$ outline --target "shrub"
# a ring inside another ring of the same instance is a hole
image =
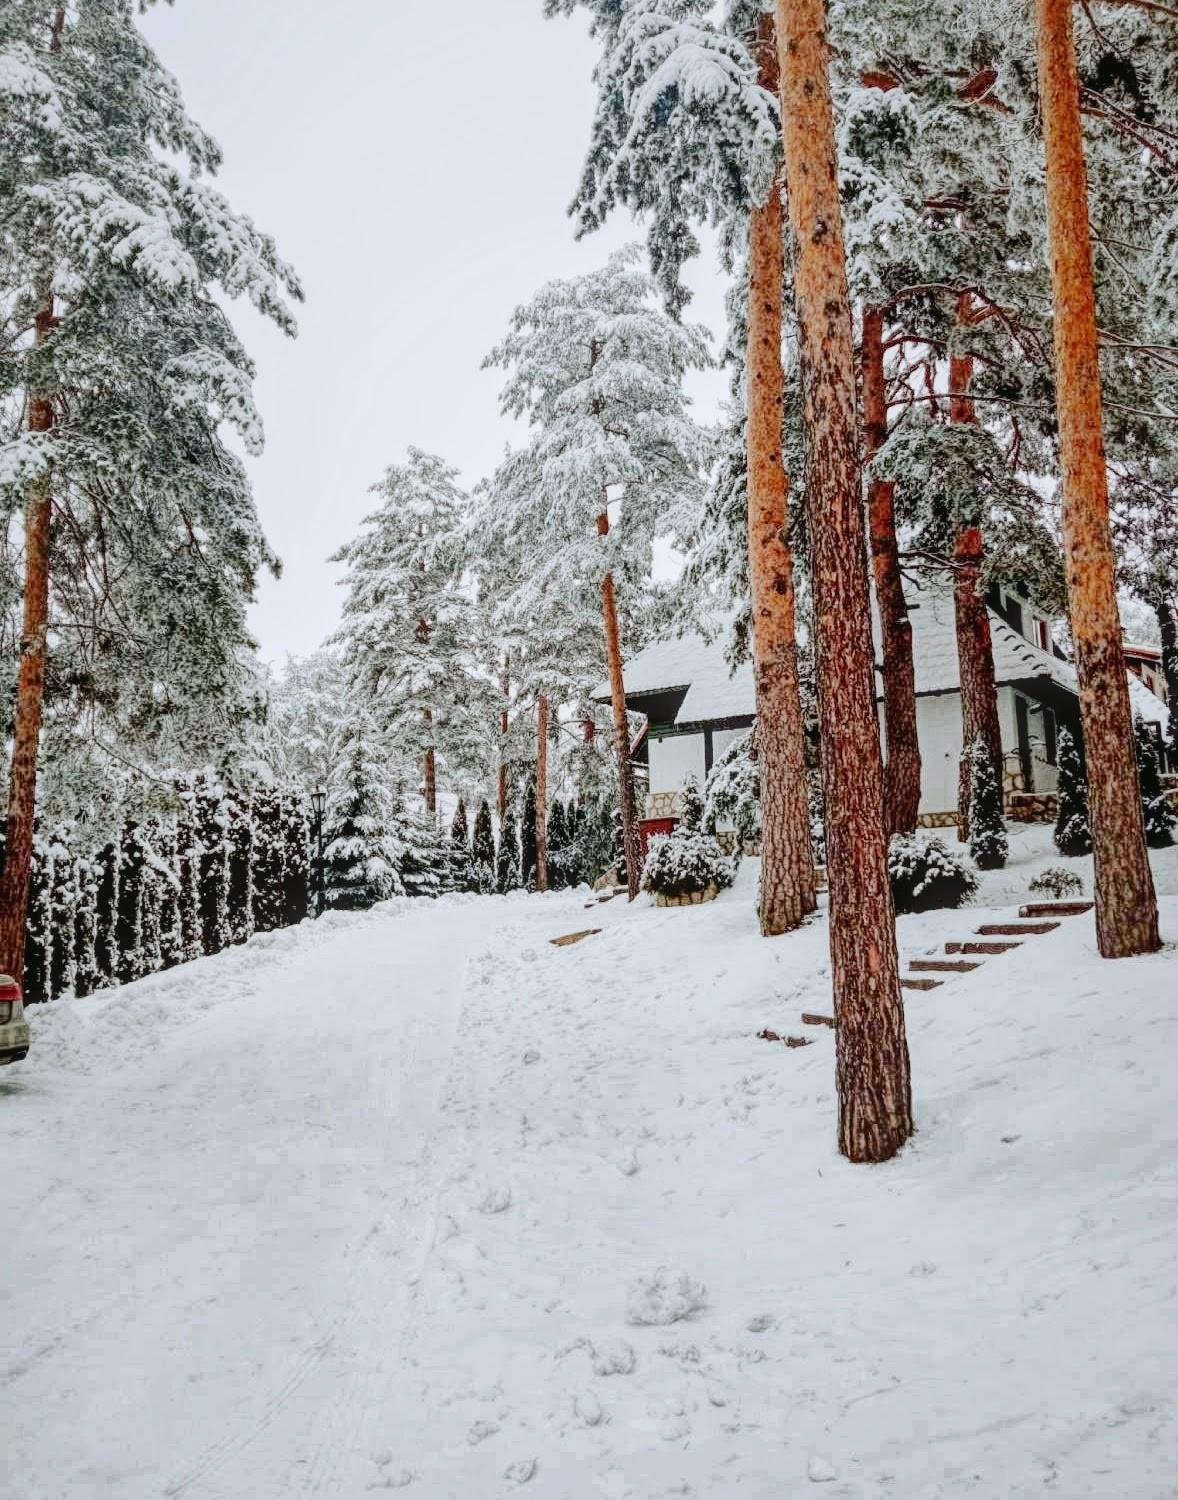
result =
[[[1165,848],[1174,845],[1175,817],[1165,797],[1161,783],[1158,756],[1158,744],[1153,727],[1146,725],[1140,716],[1136,716],[1134,723],[1135,742],[1146,840],[1150,848]]]
[[[721,890],[731,885],[734,877],[733,864],[723,853],[718,843],[710,836],[696,831],[681,829],[669,836],[657,837],[651,841],[643,872],[643,888],[654,895],[679,896],[701,892],[713,886]]]
[[[939,838],[921,840],[909,835],[896,835],[891,840],[888,859],[894,906],[897,913],[908,913],[961,906],[976,894],[978,883],[974,871]]]
[[[1061,730],[1058,740],[1058,812],[1053,839],[1060,854],[1066,857],[1077,857],[1090,853],[1092,848],[1088,808],[1088,790],[1079,748],[1068,730]]]
[[[1032,893],[1049,895],[1057,900],[1083,893],[1084,887],[1082,879],[1073,872],[1057,865],[1042,870],[1029,884],[1029,889]]]
[[[721,823],[735,828],[735,842],[738,855],[745,842],[755,838],[760,826],[760,783],[752,731],[734,741],[714,764],[707,777],[704,790],[703,828],[713,834]]]
[[[994,766],[980,734],[971,749],[969,826],[971,855],[979,869],[990,870],[1004,868],[1008,855],[1008,839],[1003,817],[1002,796]]]

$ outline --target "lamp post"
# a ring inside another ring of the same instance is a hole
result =
[[[321,786],[310,793],[314,822],[317,851],[315,888],[316,894],[316,917],[321,916],[325,909],[325,870],[323,832],[326,792]]]

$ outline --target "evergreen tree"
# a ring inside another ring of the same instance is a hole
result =
[[[447,888],[454,891],[465,892],[477,891],[479,887],[472,855],[467,811],[464,799],[460,797],[451,826],[449,845],[449,865],[447,881]]]
[[[1057,758],[1058,762],[1057,817],[1053,835],[1055,844],[1061,855],[1073,857],[1089,854],[1092,848],[1088,814],[1088,794],[1087,783],[1078,747],[1068,730],[1061,730],[1058,737]]]
[[[1165,848],[1174,845],[1175,816],[1164,794],[1159,771],[1157,740],[1151,726],[1147,726],[1139,714],[1134,719],[1134,736],[1145,834],[1148,847]]]
[[[569,838],[564,807],[560,800],[556,798],[549,810],[547,827],[550,889],[561,890],[574,883],[570,877],[570,855]]]
[[[285,841],[282,820],[282,803],[280,793],[271,787],[255,792],[252,805],[253,833],[253,917],[256,930],[266,932],[275,930],[285,924],[284,900]]]
[[[26,1004],[44,1003],[52,998],[51,977],[52,930],[52,852],[50,843],[42,835],[39,829],[35,832],[30,878],[27,942],[23,992]]]
[[[74,930],[75,992],[80,997],[90,996],[98,986],[96,945],[97,931],[97,903],[100,873],[99,861],[93,857],[81,857],[78,862],[78,896]]]
[[[252,808],[249,801],[237,793],[230,801],[228,809],[228,917],[231,941],[236,944],[247,942],[255,931],[254,910],[254,822]]]
[[[124,821],[120,841],[118,901],[115,934],[117,954],[117,979],[122,984],[132,982],[146,973],[142,943],[143,896],[145,852],[138,823],[129,817]]]
[[[78,902],[77,861],[65,841],[59,836],[51,841],[52,872],[50,890],[50,994],[54,998],[74,991],[76,974],[75,927]]]
[[[125,642],[133,618],[135,651],[121,650],[122,661],[147,657],[149,671],[104,674],[121,699],[138,690],[138,705],[157,722],[173,709],[183,718],[187,699],[221,692],[248,637],[244,616],[258,567],[273,561],[257,523],[244,466],[220,440],[220,423],[231,423],[250,452],[261,448],[261,428],[251,399],[252,367],[215,295],[247,295],[259,311],[293,333],[285,298],[301,294],[272,244],[201,178],[219,166],[218,147],[186,116],[177,86],[139,34],[129,0],[48,8],[34,0],[11,0],[0,19],[0,69],[5,127],[0,192],[0,263],[4,268],[4,439],[0,447],[0,481],[6,511],[24,505],[23,593],[25,641],[16,689],[5,868],[0,875],[0,967],[21,971],[51,617],[81,592],[97,606],[76,610],[79,640],[96,649],[107,626],[109,642]]]
[[[102,849],[97,858],[97,881],[95,927],[95,989],[106,988],[118,982],[118,936],[119,878],[120,857],[118,844],[109,841]]]
[[[229,811],[225,790],[211,772],[206,770],[195,777],[195,831],[199,854],[197,859],[199,923],[202,951],[207,955],[219,953],[231,943],[229,908],[229,870],[230,848],[228,833]],[[130,913],[138,899],[137,891],[135,897],[124,900],[120,893],[120,920],[130,920]],[[119,938],[120,959],[126,961],[127,949],[124,937]],[[124,869],[120,883],[128,877]]]
[[[692,774],[685,781],[681,795],[680,825],[686,830],[694,832],[701,830],[704,811],[704,801],[697,778]]]
[[[537,873],[537,796],[535,779],[530,776],[526,785],[520,830],[521,878],[523,888],[530,891],[536,891]]]
[[[972,747],[970,774],[970,803],[969,832],[970,852],[978,868],[983,870],[1004,869],[1009,851],[1008,840],[1003,814],[1002,797],[994,764],[984,740],[979,734]]]
[[[473,831],[472,862],[477,890],[485,895],[497,889],[496,849],[491,811],[487,800],[483,799],[479,806]]]
[[[505,414],[529,419],[532,440],[501,463],[482,501],[480,524],[496,556],[515,556],[517,580],[509,603],[518,615],[543,614],[547,602],[581,613],[597,591],[610,684],[630,895],[638,891],[637,814],[630,761],[630,732],[624,693],[618,590],[622,590],[622,610],[650,573],[655,537],[681,538],[696,510],[707,449],[704,433],[689,419],[683,385],[685,371],[709,363],[705,337],[651,305],[656,287],[636,265],[634,248],[615,254],[601,271],[571,280],[550,282],[514,314],[509,334],[485,362],[509,371],[500,401]],[[612,516],[613,496],[621,494],[620,505]]]
[[[310,908],[310,831],[307,810],[302,794],[291,790],[282,797],[283,852],[283,895],[284,925],[296,925],[307,918]]]
[[[403,846],[399,870],[402,884],[406,895],[435,898],[447,890],[450,873],[450,851],[439,840],[435,818],[426,810],[402,805],[397,832]]]
[[[520,887],[520,849],[514,808],[510,804],[501,825],[496,855],[495,878],[495,889],[498,894],[505,894]]]
[[[353,721],[345,732],[343,759],[329,784],[325,824],[325,876],[327,903],[332,909],[363,910],[404,891],[400,872],[407,848],[399,832],[401,820],[393,795],[383,782],[369,747],[369,727]]]

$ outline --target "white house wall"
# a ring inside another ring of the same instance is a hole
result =
[[[962,725],[960,696],[953,692],[917,698],[917,728],[921,757],[921,814],[932,814],[955,811],[957,804],[960,751],[962,744]]]
[[[696,733],[649,739],[649,790],[651,795],[680,792],[688,775],[694,775],[702,787],[705,776],[705,742],[703,733]]]

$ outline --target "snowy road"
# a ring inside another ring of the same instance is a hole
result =
[[[445,905],[346,920],[326,942],[291,944],[289,933],[157,982],[169,1012],[181,1017],[156,1051],[158,1012],[149,1003],[142,1023],[146,1047],[108,1072],[100,1049],[90,1076],[41,1079],[31,1065],[1,1083],[9,1126],[21,1144],[5,1174],[21,1268],[19,1289],[7,1277],[0,1305],[5,1351],[0,1373],[9,1412],[15,1397],[36,1422],[6,1436],[6,1493],[35,1497],[357,1494],[346,1472],[365,1412],[389,1410],[385,1386],[395,1369],[407,1299],[433,1234],[433,1141],[471,954],[504,922],[502,903]]]
[[[8,1271],[0,1281],[0,1490],[5,1500],[360,1500],[388,1490],[425,1500],[788,1500],[813,1494],[827,1500],[1175,1500],[1178,1451],[1177,1119],[1178,950],[1112,965],[1096,957],[1091,919],[1078,918],[905,1001],[920,1133],[893,1164],[855,1169],[834,1151],[833,1034],[800,1018],[831,1006],[824,922],[769,943],[758,936],[751,868],[713,905],[661,911],[618,901],[585,912],[581,895],[404,902],[362,917],[331,917],[94,999],[40,1008],[30,1060],[2,1074]],[[1011,869],[985,877],[984,907],[900,920],[906,957],[933,955],[1015,904],[1050,855],[1040,829],[1016,835]],[[1158,859],[1166,934],[1178,934],[1178,849]],[[812,1043],[789,1050],[757,1037],[765,1026]],[[591,925],[603,931],[571,947],[546,940]]]

